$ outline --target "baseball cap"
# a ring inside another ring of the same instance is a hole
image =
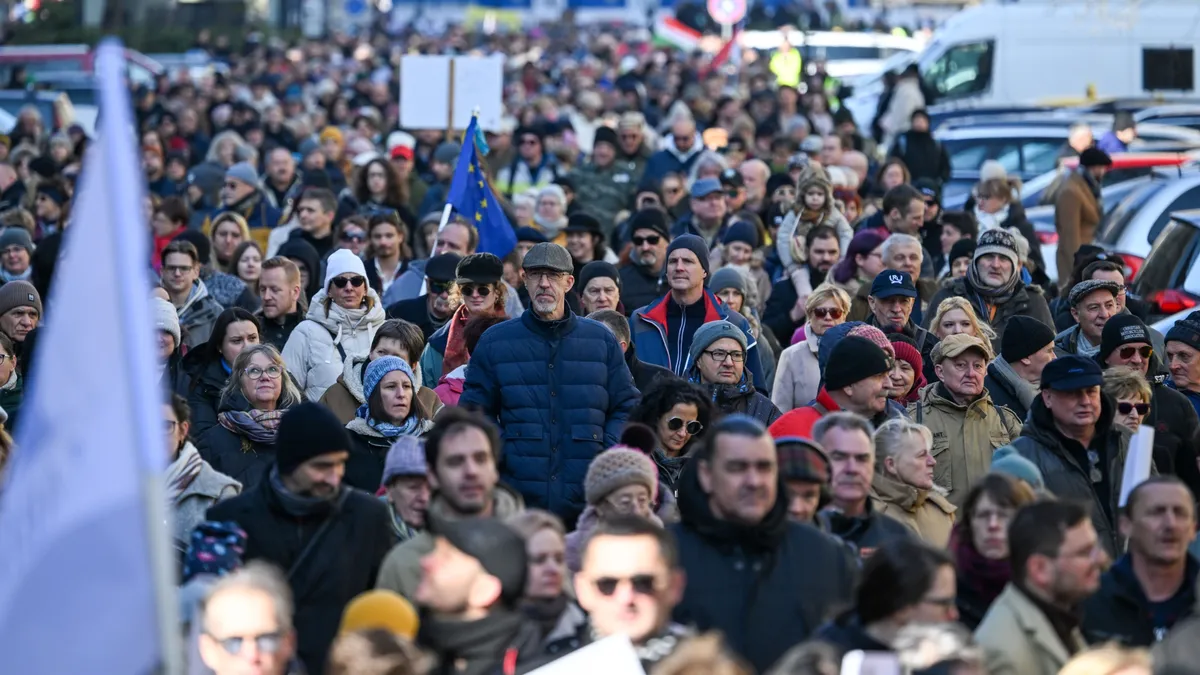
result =
[[[693,198],[703,198],[715,193],[723,192],[720,181],[715,178],[705,178],[695,181],[690,192]]]
[[[1045,366],[1041,378],[1041,388],[1059,391],[1072,391],[1102,385],[1103,377],[1099,364],[1093,359],[1073,354],[1057,358]]]
[[[963,333],[948,336],[939,342],[932,350],[931,359],[936,364],[947,358],[955,358],[969,350],[974,349],[981,353],[988,362],[994,358],[990,345],[983,340],[975,336]]]
[[[875,278],[871,286],[870,296],[880,299],[896,296],[901,296],[917,298],[918,294],[911,275],[906,272],[890,269],[885,269]]]

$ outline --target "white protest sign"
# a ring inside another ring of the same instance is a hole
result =
[[[645,675],[641,663],[628,637],[623,635],[614,635],[590,644],[531,672],[530,675]]]
[[[1121,490],[1118,507],[1125,507],[1130,492],[1150,476],[1155,432],[1153,427],[1141,425],[1131,438],[1125,462],[1121,485]]]
[[[444,130],[448,128],[465,129],[469,123],[473,112],[478,108],[480,128],[491,131],[498,130],[503,113],[503,76],[504,58],[501,54],[489,57],[471,56],[440,56],[406,55],[401,58],[400,71],[400,100],[399,121],[402,128],[410,130],[433,129]]]

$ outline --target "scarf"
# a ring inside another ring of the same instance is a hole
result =
[[[169,504],[178,504],[179,500],[183,493],[199,475],[203,466],[203,461],[195,447],[189,442],[185,442],[177,457],[167,468],[166,483],[167,497]]]
[[[347,427],[350,431],[358,431],[356,422],[362,422],[381,436],[385,438],[392,439],[402,436],[416,435],[427,429],[418,418],[416,414],[410,413],[401,425],[392,424],[388,422],[377,420],[371,417],[360,417],[350,423]]]
[[[1002,209],[994,213],[987,213],[980,210],[977,205],[974,210],[974,214],[978,224],[978,231],[981,233],[988,230],[1003,228],[1003,223],[1008,219],[1010,206],[1006,204]]]
[[[992,314],[986,305],[996,306],[1004,304],[1011,300],[1020,282],[1019,269],[1015,268],[1006,283],[999,287],[989,287],[979,275],[977,264],[973,260],[967,270],[967,281],[970,286],[983,310],[981,316],[990,322]]]
[[[407,524],[392,505],[388,502],[388,511],[391,513],[393,529],[399,542],[407,541],[417,535],[421,531]],[[380,498],[386,502],[386,496]]]
[[[1098,210],[1103,214],[1103,202],[1101,199],[1101,184],[1088,172],[1086,167],[1080,166],[1076,170],[1080,175],[1096,200]]]
[[[443,368],[442,373],[447,373],[466,363],[469,358],[465,345],[465,327],[470,317],[466,303],[458,307],[450,320],[447,335],[447,341],[443,357]],[[432,373],[429,377],[435,377]]]
[[[981,606],[990,606],[1003,590],[1011,576],[1011,568],[1009,558],[995,560],[986,558],[977,551],[970,540],[969,524],[960,522],[952,531],[948,547],[954,554],[959,582],[976,593],[981,601]]]
[[[536,227],[542,231],[548,239],[552,240],[556,238],[568,224],[568,220],[565,216],[559,219],[552,221],[547,220],[535,214],[533,220]]]
[[[0,279],[5,283],[18,280],[27,281],[31,280],[32,270],[32,264],[26,268],[25,272],[20,274],[11,274],[6,270],[0,269]]]
[[[231,411],[221,412],[218,416],[218,421],[220,425],[236,435],[241,436],[254,443],[265,444],[271,444],[275,442],[279,423],[285,410],[263,411],[252,409],[248,411]]]
[[[1081,329],[1076,330],[1076,354],[1087,357],[1093,357],[1097,355],[1100,349],[1099,345],[1093,345],[1088,339]]]
[[[1016,397],[1022,406],[1027,409],[1031,407],[1034,399],[1038,396],[1038,392],[1036,388],[1018,375],[1009,362],[1000,355],[992,363],[1003,378],[1012,383]]]
[[[334,510],[335,505],[339,504],[346,493],[345,487],[340,486],[330,497],[322,498],[295,494],[284,485],[278,472],[277,466],[273,465],[268,476],[268,486],[280,505],[286,513],[294,517],[303,518],[326,515]]]
[[[522,601],[521,608],[525,616],[537,624],[541,635],[546,636],[555,628],[567,607],[569,599],[565,593],[561,593],[553,598],[527,598]]]

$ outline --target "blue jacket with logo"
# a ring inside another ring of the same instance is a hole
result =
[[[550,510],[572,525],[585,506],[583,483],[590,462],[600,452],[616,443],[639,396],[617,340],[603,324],[577,316],[566,308],[566,317],[555,322],[540,319],[531,311],[486,330],[472,355],[459,405],[463,407],[475,406],[498,421],[504,445],[500,466],[501,480],[521,493],[527,506]]]

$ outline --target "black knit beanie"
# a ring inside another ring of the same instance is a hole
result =
[[[1152,344],[1150,334],[1146,324],[1134,315],[1121,313],[1111,317],[1106,323],[1102,331],[1100,348],[1097,357],[1102,366],[1112,352],[1122,345],[1130,343],[1141,343]]]
[[[1011,317],[1003,333],[1001,341],[1001,356],[1010,364],[1015,363],[1034,354],[1053,342],[1056,336],[1054,330],[1042,322],[1029,316],[1017,315]]]
[[[840,389],[877,375],[887,373],[890,369],[887,354],[873,342],[862,337],[848,336],[840,341],[834,348],[824,374],[825,386],[827,390]]]
[[[324,454],[350,450],[352,442],[344,426],[326,406],[312,402],[304,402],[291,408],[283,415],[278,428],[276,440],[276,462],[280,475],[288,475],[305,462]]]

